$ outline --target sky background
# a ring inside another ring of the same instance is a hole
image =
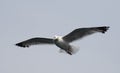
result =
[[[0,0],[0,44],[1,42],[0,49],[0,73],[120,73],[120,29],[120,1],[118,0]],[[55,34],[56,35],[63,36],[67,34],[73,30],[77,28],[87,27],[104,26],[104,25],[109,26],[110,26],[110,28],[106,34],[103,34],[99,33],[89,36],[78,41],[71,43],[73,44],[80,47],[80,51],[76,54],[71,56],[67,54],[59,53],[59,48],[53,45],[46,45],[32,46],[29,48],[23,48],[13,45],[24,40],[35,37],[48,37],[53,38]]]

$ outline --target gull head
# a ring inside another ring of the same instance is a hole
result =
[[[63,41],[62,37],[60,36],[55,35],[54,38],[56,40]]]
[[[54,39],[58,39],[60,37],[56,35],[55,34]]]

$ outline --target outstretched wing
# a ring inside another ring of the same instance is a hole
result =
[[[53,42],[54,44],[53,39],[45,38],[33,38],[26,40],[22,42],[16,44],[17,46],[24,47],[28,47],[32,45],[43,44],[53,44]]]
[[[62,38],[64,39],[62,40],[65,40],[67,43],[68,41],[68,43],[81,38],[88,35],[98,32],[105,33],[108,29],[110,27],[106,26],[101,26],[103,27],[98,27],[84,28],[79,28],[74,30],[70,33]]]

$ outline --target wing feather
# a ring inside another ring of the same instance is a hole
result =
[[[108,29],[110,27],[106,26],[101,26],[103,27],[97,27],[83,28],[79,28],[74,30],[70,33],[67,35],[63,37],[63,41],[64,40],[67,42],[71,42],[78,39],[83,38],[85,36],[90,35],[97,32],[105,33]]]
[[[45,38],[32,38],[27,40],[26,40],[16,44],[17,46],[22,47],[29,47],[31,45],[44,44],[53,44],[53,42],[54,44],[53,39]]]

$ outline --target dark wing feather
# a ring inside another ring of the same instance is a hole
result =
[[[103,27],[98,27],[84,28],[79,28],[74,30],[70,33],[62,38],[64,39],[62,40],[65,40],[67,43],[68,41],[68,43],[81,38],[88,35],[98,32],[105,33],[108,29],[110,27],[106,26],[101,26]]]
[[[53,44],[53,42],[54,44],[53,39],[45,38],[33,38],[29,39],[25,41],[18,43],[15,45],[22,47],[29,47],[31,45],[44,44]]]

